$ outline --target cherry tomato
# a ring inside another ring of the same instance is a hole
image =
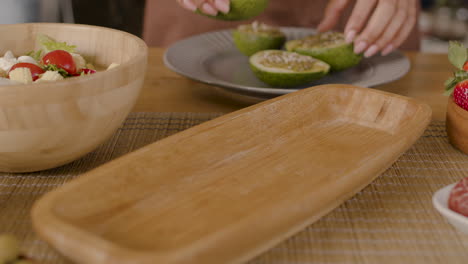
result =
[[[56,65],[57,67],[66,71],[71,75],[73,75],[77,73],[76,65],[71,54],[66,51],[62,50],[56,50],[48,53],[43,57],[42,62],[45,65]]]
[[[465,63],[463,67],[464,70],[467,71],[468,71],[468,61],[466,62]]]
[[[30,70],[32,77],[33,81],[37,80],[39,77],[39,75],[44,73],[45,71],[40,67],[34,64],[30,63],[17,63],[11,67],[10,72],[17,68],[27,68]]]

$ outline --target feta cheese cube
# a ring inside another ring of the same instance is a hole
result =
[[[77,71],[82,71],[80,70],[86,67],[86,62],[84,58],[80,55],[75,53],[71,53],[72,56],[76,66]]]
[[[17,63],[17,61],[16,59],[12,59],[0,58],[0,68],[5,71],[8,72],[11,68],[13,65]]]
[[[3,58],[6,59],[15,59],[15,57],[13,53],[9,50],[4,54]]]
[[[5,71],[8,72],[14,64],[18,63],[18,62],[14,55],[11,51],[7,51],[1,59],[0,57],[0,68]]]
[[[33,82],[32,77],[31,71],[27,68],[17,68],[15,69],[9,73],[10,79],[10,80],[18,82],[24,84],[28,84]]]
[[[62,80],[65,78],[57,71],[47,71],[35,82],[42,82],[53,81]]]
[[[33,64],[38,65],[38,63],[35,59],[30,56],[20,56],[17,60],[19,61],[17,62],[24,63],[29,63]]]

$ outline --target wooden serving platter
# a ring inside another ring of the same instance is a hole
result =
[[[166,263],[240,263],[255,256],[309,225],[335,208],[367,185],[387,168],[420,137],[431,119],[431,108],[405,97],[370,89],[344,85],[324,85],[303,90],[262,103],[202,124],[152,144],[100,167],[47,194],[35,204],[32,213],[35,230],[61,253],[78,263]]]

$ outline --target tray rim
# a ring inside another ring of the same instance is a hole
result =
[[[85,183],[97,173],[106,169],[109,163],[115,163],[137,153],[144,152],[147,146],[122,156],[88,172],[66,183],[62,186],[44,195],[34,203],[31,214],[33,227],[36,232],[56,249],[63,254],[80,263],[91,263],[96,262],[95,258],[86,259],[89,255],[90,247],[83,247],[77,248],[70,244],[64,243],[56,234],[58,229],[62,233],[68,232],[74,234],[76,240],[91,242],[99,246],[93,248],[96,252],[100,250],[112,254],[112,258],[106,258],[104,263],[134,263],[131,258],[138,258],[140,263],[153,263],[157,261],[169,262],[175,259],[165,251],[162,253],[151,253],[141,252],[123,247],[110,241],[106,240],[99,236],[94,235],[64,220],[53,213],[54,209],[54,202],[58,200],[60,196],[75,187]],[[349,88],[363,90],[367,92],[380,94],[405,100],[418,106],[420,111],[424,113],[424,122],[418,127],[418,133],[410,143],[406,143],[403,151],[399,152],[389,166],[391,166],[422,134],[430,123],[432,115],[432,110],[429,105],[419,102],[415,99],[400,95],[378,90],[350,85],[336,84],[327,84],[304,89],[298,92],[284,95],[225,115],[203,123],[150,144],[150,145],[157,144],[167,139],[175,137],[179,137],[194,131],[202,131],[206,128],[222,124],[256,108],[281,100],[287,97],[294,96],[302,92],[307,92],[313,89],[326,89],[329,87]],[[304,220],[304,224],[295,226],[282,236],[271,240],[253,249],[229,263],[240,263],[249,259],[263,252],[301,230],[334,209],[344,201],[337,201],[337,203],[325,208],[313,222],[310,218]],[[384,171],[389,167],[383,166],[380,171],[365,184],[359,187],[349,195],[347,199],[353,196],[360,190],[364,188]],[[85,258],[75,259],[71,256],[64,253],[66,250],[77,252],[81,252]]]

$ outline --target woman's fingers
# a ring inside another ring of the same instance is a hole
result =
[[[356,45],[355,48],[355,53],[361,53],[365,51],[364,56],[369,57],[371,53],[372,55],[379,51],[379,47],[374,44],[383,33],[391,21],[397,9],[397,0],[380,0],[375,10],[363,31],[359,35],[355,40]]]
[[[408,11],[408,17],[404,24],[395,37],[382,51],[382,55],[386,55],[388,54],[403,44],[403,43],[408,37],[412,30],[416,24],[418,16],[418,2],[415,0],[409,0],[410,5]]]
[[[418,4],[417,0],[358,0],[346,27],[345,32],[347,42],[354,42],[354,49],[355,53],[363,53],[365,57],[371,57],[380,51],[383,55],[387,55],[402,44],[409,35],[417,20],[417,8]]]
[[[214,16],[218,14],[218,11],[212,2],[213,1],[205,1],[201,6],[200,11],[205,14]]]
[[[389,25],[386,28],[383,34],[377,40],[374,45],[379,48],[374,52],[367,51],[365,55],[369,57],[375,55],[379,51],[387,51],[384,55],[388,54],[388,49],[390,52],[393,47],[392,41],[403,26],[407,20],[408,16],[408,12],[409,2],[415,0],[399,0],[397,10]]]
[[[194,0],[177,0],[177,1],[182,7],[191,11],[195,11],[197,10],[198,6]]]
[[[345,35],[347,43],[352,43],[359,32],[363,30],[367,23],[378,1],[379,0],[357,0],[357,1],[354,7],[351,15],[346,25],[345,30]]]
[[[217,9],[221,12],[227,14],[225,13],[229,13],[230,9],[230,0],[214,0],[214,4]]]
[[[330,30],[338,23],[339,19],[342,14],[343,11],[350,2],[350,0],[331,0],[328,4],[326,8],[324,17],[316,29],[320,32],[322,32]]]
[[[219,13],[217,12],[228,13],[230,10],[230,0],[177,0],[178,3],[183,7],[189,10],[194,11],[199,10],[203,13],[210,15],[216,15]]]

